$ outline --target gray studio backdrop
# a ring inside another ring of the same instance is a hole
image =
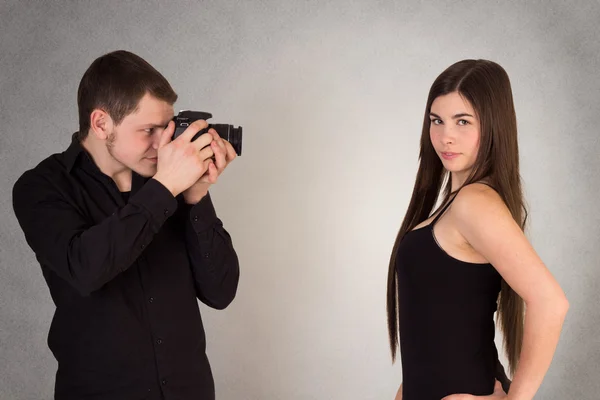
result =
[[[401,380],[400,364],[391,365],[386,336],[385,295],[388,257],[414,183],[421,123],[427,92],[434,78],[449,65],[462,58],[489,58],[503,65],[512,79],[519,126],[522,170],[531,217],[530,240],[565,290],[571,305],[556,357],[536,399],[597,399],[600,392],[599,285],[600,246],[598,104],[600,97],[599,3],[551,1],[520,4],[455,1],[431,6],[420,1],[239,2],[219,1],[194,2],[0,2],[0,186],[0,399],[51,399],[56,364],[45,342],[54,308],[40,270],[11,210],[11,187],[19,175],[50,154],[64,150],[77,126],[76,91],[81,75],[95,58],[111,50],[128,49],[147,59],[168,78],[180,96],[175,106],[213,112],[213,121],[244,126],[244,155],[235,161],[212,190],[217,211],[232,235],[241,261],[241,280],[236,301],[223,312],[202,307],[218,399],[354,399],[392,399]]]

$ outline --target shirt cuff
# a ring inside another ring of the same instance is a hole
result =
[[[189,218],[193,228],[196,233],[199,233],[211,228],[218,219],[209,192],[196,204],[190,207]]]
[[[173,215],[177,208],[178,204],[176,199],[167,188],[155,179],[149,179],[140,190],[131,197],[129,202],[140,206],[147,210],[151,216],[151,221],[155,230],[158,230],[171,215]]]

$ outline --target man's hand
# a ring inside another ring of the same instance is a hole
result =
[[[497,400],[508,399],[507,394],[503,390],[500,382],[496,380],[493,394],[485,396],[477,396],[466,394],[455,394],[445,397],[441,400],[476,400],[480,399]]]
[[[211,128],[207,134],[211,134],[213,140],[210,145],[214,155],[214,160],[209,160],[207,171],[199,180],[183,193],[184,198],[186,203],[191,204],[195,204],[201,200],[206,195],[211,184],[216,183],[219,176],[231,162],[235,159],[237,155],[232,145],[227,141],[221,138],[215,130]]]
[[[203,120],[196,120],[179,137],[171,141],[175,124],[171,121],[161,136],[158,148],[158,158],[157,171],[153,178],[163,184],[175,197],[193,185],[209,170],[215,146],[210,145],[214,138],[212,134],[207,133],[202,135],[192,142],[191,140],[196,133],[209,125]]]

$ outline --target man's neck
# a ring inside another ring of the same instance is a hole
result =
[[[127,192],[131,190],[132,174],[131,170],[116,160],[111,156],[106,147],[106,144],[88,135],[81,143],[82,147],[87,151],[100,171],[112,179],[115,183],[121,192]]]

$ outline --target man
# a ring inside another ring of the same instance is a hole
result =
[[[49,346],[58,362],[55,387],[55,399],[215,399],[214,383],[205,351],[205,337],[197,299],[216,309],[226,308],[235,297],[239,275],[238,260],[229,235],[215,213],[208,190],[236,155],[233,147],[212,129],[192,142],[194,134],[208,126],[207,121],[196,121],[180,136],[173,140],[173,106],[177,96],[165,78],[142,58],[125,51],[116,51],[96,59],[84,74],[78,90],[79,128],[67,150],[49,157],[20,177],[13,188],[13,207],[26,238],[40,264],[56,308],[48,339]]]

